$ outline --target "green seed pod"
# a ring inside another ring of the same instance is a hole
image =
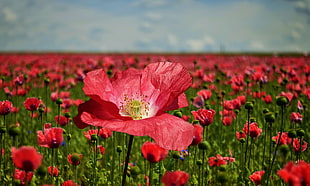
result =
[[[42,166],[39,167],[36,172],[37,174],[38,175],[42,177],[44,177],[47,173],[47,168],[46,167],[42,165]]]
[[[45,77],[44,82],[47,86],[50,82],[50,79],[46,78]]]
[[[67,134],[67,140],[70,141],[72,137],[71,134]]]
[[[245,105],[245,109],[250,110],[252,110],[254,105],[253,104],[252,102],[246,102]]]
[[[120,153],[122,152],[122,147],[121,146],[117,146],[116,149],[117,152]]]
[[[292,130],[288,131],[288,137],[292,138],[296,138],[297,136],[297,134],[295,130]]]
[[[240,142],[243,143],[247,142],[246,141],[245,138],[240,138]]]
[[[91,137],[91,141],[94,142],[98,140],[98,136],[96,134],[92,134]]]
[[[275,120],[275,115],[271,112],[269,112],[265,114],[265,121],[268,122],[273,123]]]
[[[265,114],[269,112],[270,112],[268,108],[264,108],[262,112],[264,113],[262,114]]]
[[[305,131],[303,129],[299,129],[299,131],[298,129],[296,133],[298,137],[303,137],[305,135]]]
[[[6,132],[6,127],[4,126],[0,126],[0,133],[3,134]]]
[[[21,132],[20,127],[14,126],[12,127],[10,127],[8,133],[9,131],[9,135],[13,137],[18,136]]]
[[[282,96],[278,97],[276,100],[276,104],[279,106],[284,106],[288,104],[288,99],[286,97]]]
[[[68,112],[66,112],[65,115],[66,118],[70,118],[71,116],[72,115]]]
[[[250,117],[250,123],[256,122],[256,118],[254,117]]]
[[[176,111],[176,113],[175,111],[173,115],[178,117],[181,118],[182,116],[182,112],[180,111]]]
[[[203,161],[202,160],[198,160],[197,159],[196,164],[200,166],[201,165],[203,165]]]
[[[60,98],[59,97],[56,101],[56,105],[57,104],[59,105],[63,103],[63,100]]]
[[[37,110],[41,113],[45,112],[44,111],[44,108],[41,107]]]
[[[208,142],[206,141],[201,142],[199,145],[198,143],[198,148],[202,150],[204,150],[208,149]]]
[[[172,157],[175,159],[179,159],[180,157],[180,155],[178,151],[173,151],[172,153]]]
[[[140,173],[141,171],[139,167],[136,166],[132,168],[130,173],[132,177],[136,178]]]

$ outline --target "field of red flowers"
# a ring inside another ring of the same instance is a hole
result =
[[[196,185],[310,185],[310,156],[308,148],[310,115],[308,105],[310,105],[310,60],[309,56],[233,55],[205,54],[122,54],[16,53],[3,54],[0,57],[0,140],[0,185],[60,185],[64,186],[79,185],[163,185],[167,186]]]

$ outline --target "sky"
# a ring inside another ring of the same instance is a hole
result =
[[[89,52],[279,52],[283,51],[298,52],[310,52],[310,0],[21,0],[0,0],[0,51],[54,51]]]

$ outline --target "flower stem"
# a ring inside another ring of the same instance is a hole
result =
[[[126,184],[126,178],[128,167],[128,166],[130,155],[131,150],[134,136],[132,135],[131,134],[129,140],[128,144],[128,148],[126,157],[125,161],[125,165],[124,170],[122,177],[122,186],[125,186]]]

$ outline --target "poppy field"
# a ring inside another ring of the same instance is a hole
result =
[[[119,54],[21,53],[2,53],[0,57],[0,172],[0,185],[60,185],[65,186],[88,185],[138,185],[142,186],[157,185],[173,186],[196,185],[290,185],[303,186],[310,185],[309,121],[310,89],[310,58],[305,55],[274,56],[270,55],[172,54]]]

